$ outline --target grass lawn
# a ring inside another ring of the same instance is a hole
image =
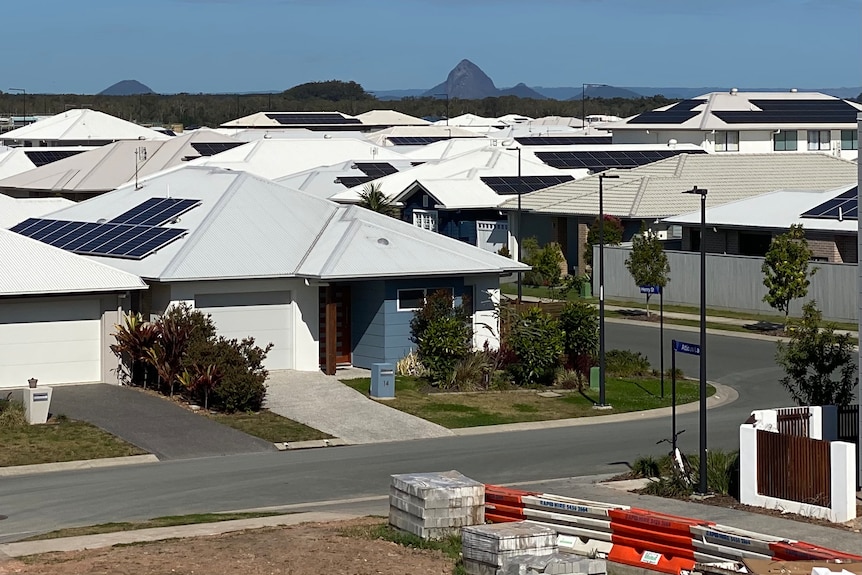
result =
[[[247,519],[280,515],[284,513],[266,512],[239,512],[237,513],[210,513],[160,517],[144,521],[134,522],[115,522],[82,527],[66,528],[27,538],[21,541],[32,541],[99,534],[155,528],[218,522],[242,519]]]
[[[384,402],[389,406],[449,428],[457,428],[523,422],[540,421],[638,411],[670,406],[670,380],[665,381],[665,398],[660,398],[660,381],[656,379],[624,379],[608,378],[606,384],[606,401],[614,408],[609,410],[597,410],[592,408],[598,401],[598,390],[587,390],[583,393],[563,391],[561,397],[545,398],[538,395],[537,390],[494,391],[470,393],[427,393],[425,380],[399,376],[396,380],[396,399]],[[698,400],[698,382],[687,381],[677,381],[677,405]],[[342,381],[347,385],[363,393],[368,393],[370,381],[367,377]],[[709,385],[708,394],[712,395],[715,390]]]
[[[0,467],[116,457],[145,454],[146,452],[88,423],[60,418],[43,425],[29,425],[10,427],[0,427]]]
[[[328,439],[333,437],[330,435],[273,413],[268,410],[262,410],[258,413],[244,412],[229,414],[208,414],[210,418],[219,423],[271,442],[291,442],[320,439]]]

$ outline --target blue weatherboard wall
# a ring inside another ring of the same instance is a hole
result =
[[[492,209],[458,210],[448,210],[444,208],[434,208],[439,202],[418,187],[415,192],[404,200],[404,207],[402,211],[402,220],[413,223],[413,209],[438,210],[438,232],[445,236],[460,240],[475,246],[477,242],[476,221],[496,221],[505,220],[505,216],[501,216],[499,211]],[[425,203],[428,207],[422,207]]]
[[[414,316],[414,311],[397,311],[397,291],[402,289],[435,288],[452,288],[458,305],[461,301],[461,294],[465,291],[463,278],[431,278],[399,279],[351,283],[352,333],[353,348],[352,361],[354,366],[370,369],[373,363],[384,362],[397,362],[416,346],[410,341],[410,322]]]

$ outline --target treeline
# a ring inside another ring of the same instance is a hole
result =
[[[357,85],[328,91],[302,84],[282,93],[264,94],[193,94],[113,96],[62,94],[26,94],[26,115],[51,115],[75,108],[90,108],[137,123],[155,125],[182,124],[186,126],[217,126],[225,122],[260,111],[337,111],[353,115],[376,109],[392,109],[417,117],[444,118],[448,112],[450,117],[470,113],[486,117],[498,117],[509,113],[537,117],[554,115],[580,117],[584,114],[603,114],[624,117],[660,107],[677,101],[658,96],[633,99],[615,98],[611,99],[587,98],[584,102],[524,99],[513,96],[487,98],[478,100],[446,99],[428,97],[410,98],[399,100],[380,100],[366,93]],[[23,115],[25,102],[24,94],[0,93],[0,116]]]

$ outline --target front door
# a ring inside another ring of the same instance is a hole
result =
[[[347,365],[351,364],[350,288],[343,285],[331,285],[319,288],[319,355],[320,365],[324,367],[324,371],[334,374],[335,365]]]

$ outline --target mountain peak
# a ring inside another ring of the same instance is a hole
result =
[[[480,99],[499,95],[499,91],[491,79],[475,64],[467,59],[463,59],[449,73],[446,81],[429,90],[426,95],[433,96],[446,95],[450,98],[467,99]]]
[[[142,94],[152,94],[156,93],[150,88],[137,80],[124,80],[113,84],[113,85],[98,93],[98,95],[113,96],[137,95]]]

